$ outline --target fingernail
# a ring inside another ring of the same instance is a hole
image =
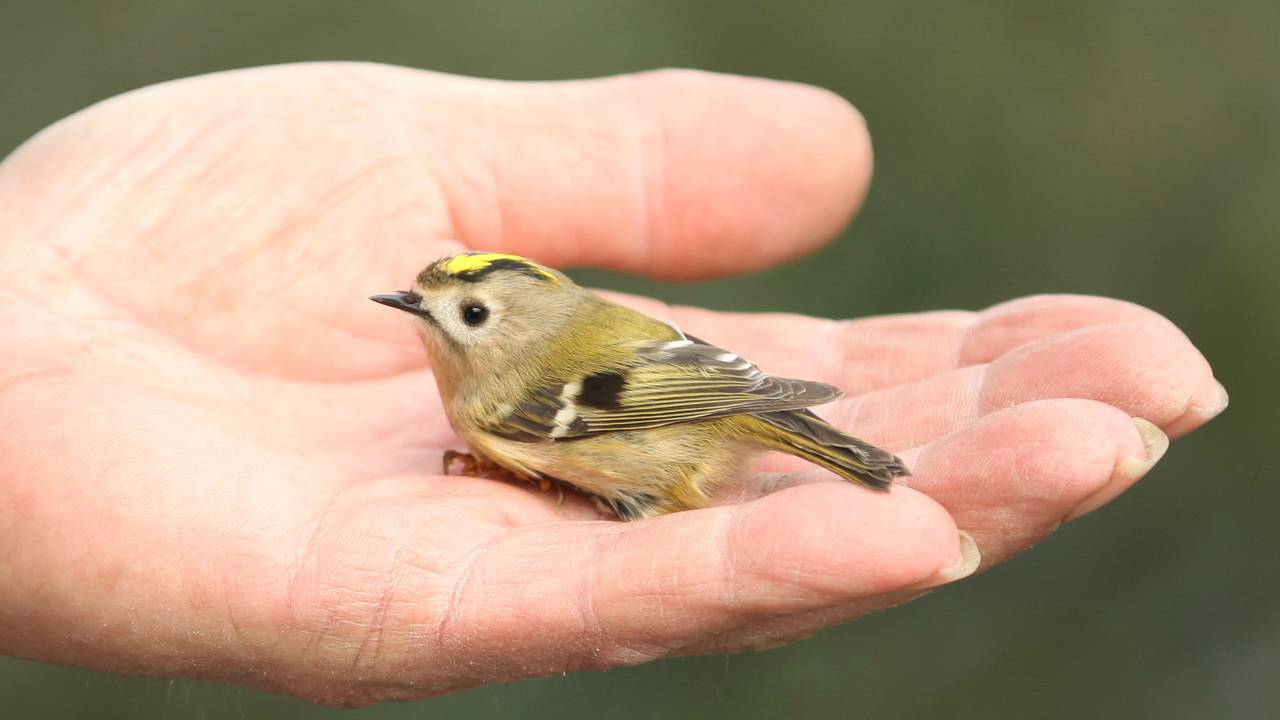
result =
[[[1215,390],[1209,399],[1205,401],[1193,401],[1181,416],[1166,426],[1167,435],[1178,436],[1194,429],[1213,419],[1224,411],[1229,404],[1229,395],[1225,387],[1219,382],[1215,380]]]
[[[1132,418],[1144,444],[1144,457],[1129,456],[1122,459],[1115,468],[1109,481],[1101,488],[1087,498],[1065,518],[1063,522],[1068,522],[1091,512],[1112,500],[1140,479],[1163,457],[1169,446],[1169,438],[1161,429],[1143,418]]]
[[[928,583],[930,587],[954,582],[969,576],[977,570],[981,562],[982,555],[972,535],[961,529],[958,533],[959,537],[960,559],[958,563],[942,571]]]
[[[1204,405],[1192,404],[1192,409],[1197,411],[1207,418],[1211,418],[1221,413],[1229,404],[1229,395],[1225,387],[1222,383],[1215,380],[1216,391],[1212,400]]]

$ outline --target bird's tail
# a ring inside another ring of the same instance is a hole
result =
[[[816,464],[854,482],[879,490],[887,490],[895,478],[910,474],[900,459],[888,452],[839,430],[808,410],[791,410],[755,414],[753,418],[763,421],[760,425],[761,440],[765,445]]]

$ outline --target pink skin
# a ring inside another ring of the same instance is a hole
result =
[[[965,573],[956,526],[972,533],[988,568],[1042,539],[1064,520],[1108,501],[1138,479],[1163,450],[1163,434],[1131,419],[1140,416],[1176,437],[1214,417],[1227,401],[1204,359],[1178,329],[1152,311],[1110,299],[1066,296],[1023,298],[978,313],[944,312],[839,322],[791,316],[733,316],[628,299],[783,374],[824,379],[850,391],[822,414],[904,455],[916,471],[907,486],[876,495],[780,457],[761,467],[796,471],[781,491],[714,508],[628,524],[599,520],[586,502],[498,481],[436,475],[442,450],[459,446],[443,418],[423,353],[405,319],[364,299],[401,286],[428,260],[463,247],[520,252],[554,265],[592,264],[677,279],[759,269],[810,251],[835,235],[855,210],[870,180],[871,146],[859,114],[833,94],[796,84],[672,71],[570,83],[504,84],[373,65],[329,64],[254,69],[184,80],[116,97],[48,128],[0,166],[0,541],[0,651],[27,657],[117,671],[219,678],[342,706],[425,696],[498,680],[643,662],[664,655],[773,646],[905,600]]]

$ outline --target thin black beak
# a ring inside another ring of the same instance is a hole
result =
[[[431,313],[420,306],[422,299],[418,294],[410,291],[399,291],[395,293],[375,295],[368,298],[373,301],[427,319],[432,319]]]

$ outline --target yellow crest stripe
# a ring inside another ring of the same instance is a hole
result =
[[[553,282],[558,282],[557,278],[547,270],[533,261],[516,255],[499,253],[473,253],[469,254],[461,254],[448,259],[443,265],[443,269],[449,274],[456,275],[483,271],[495,262],[504,261],[518,263],[533,271],[540,273]]]

